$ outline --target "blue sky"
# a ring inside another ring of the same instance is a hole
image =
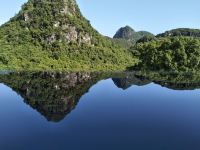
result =
[[[136,30],[146,30],[151,32],[155,34],[163,32],[170,29],[182,27],[200,28],[200,0],[77,0],[80,8],[83,14],[99,32],[105,35],[111,36],[115,33],[117,29],[123,26],[128,25],[132,26]],[[28,0],[4,0],[0,6],[0,24],[1,24],[9,20],[10,16],[11,17],[19,11],[21,5]]]

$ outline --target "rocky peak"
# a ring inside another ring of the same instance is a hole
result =
[[[17,16],[16,16],[10,21],[15,22],[15,21],[20,22],[20,25],[30,33],[34,40],[39,40],[38,42],[46,44],[52,44],[56,42],[83,44],[82,43],[88,44],[92,44],[92,37],[91,31],[96,32],[91,26],[88,20],[85,19],[82,15],[75,0],[30,0],[25,4],[23,5],[22,9]]]
[[[45,7],[49,6],[49,7],[53,8],[52,11],[52,13],[56,14],[57,12],[57,14],[61,13],[66,14],[74,14],[75,16],[76,12],[76,11],[80,11],[78,9],[78,7],[75,0],[29,0],[23,7],[24,10],[28,10],[30,8],[35,9],[33,8],[41,7]]]
[[[126,40],[130,42],[135,42],[144,37],[145,36],[155,36],[151,33],[146,31],[139,31],[137,32],[129,26],[125,26],[125,27],[120,28],[116,33],[113,38],[118,39],[122,39]]]
[[[133,38],[133,34],[136,32],[129,26],[125,26],[125,27],[120,28],[116,33],[113,38],[115,38],[120,39],[120,38],[129,40]]]

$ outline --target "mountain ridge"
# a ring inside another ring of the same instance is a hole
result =
[[[166,37],[181,36],[189,36],[196,37],[200,37],[200,29],[183,28],[175,28],[177,29],[173,29],[157,35],[156,37]]]

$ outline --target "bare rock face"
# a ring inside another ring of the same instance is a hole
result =
[[[76,28],[77,27],[72,26],[68,27],[68,31],[65,33],[65,40],[68,42],[76,42],[78,38],[78,31],[77,33]]]
[[[29,19],[30,19],[28,14],[26,13],[24,13],[24,17],[23,15],[24,19],[25,22],[29,21]]]
[[[60,21],[59,23],[58,21],[54,23],[54,27],[57,28],[60,26]]]
[[[76,2],[73,0],[65,0],[63,1],[64,5],[63,6],[65,7],[61,8],[60,13],[64,14],[73,15],[76,13]]]
[[[52,35],[48,37],[47,38],[47,42],[50,43],[54,43],[56,41],[56,37],[54,33],[53,35]]]
[[[63,9],[62,8],[60,12],[64,14],[68,14],[69,13],[67,4]]]
[[[82,38],[81,42],[80,43],[92,44],[91,43],[92,37],[88,34],[86,33]]]

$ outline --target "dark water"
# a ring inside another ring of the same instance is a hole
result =
[[[42,150],[46,149],[65,150],[134,150],[200,150],[200,92],[199,88],[200,82],[200,77],[196,74],[176,75],[178,74],[165,74],[121,73],[51,73],[40,72],[36,73],[9,73],[4,75],[0,75],[0,111],[0,150]]]

